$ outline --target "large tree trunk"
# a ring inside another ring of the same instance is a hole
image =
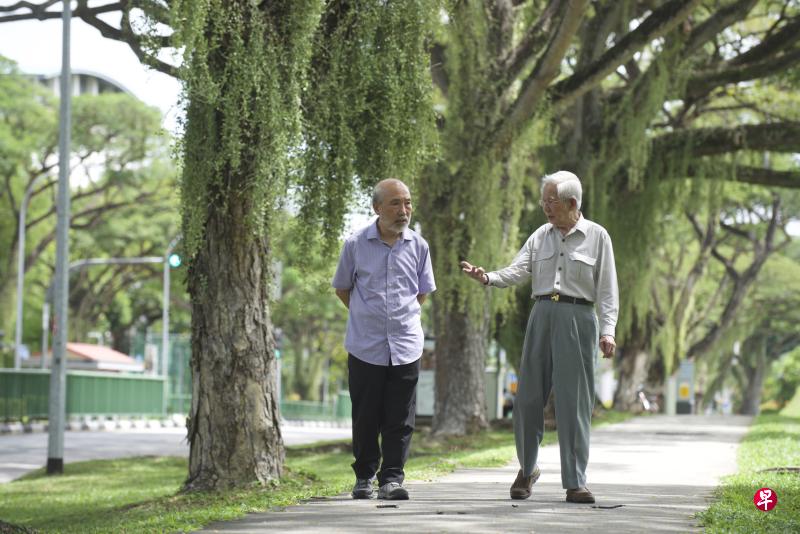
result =
[[[475,432],[487,428],[484,375],[485,371],[486,341],[488,333],[485,328],[476,327],[476,323],[466,313],[456,310],[449,310],[435,302],[434,311],[436,324],[435,371],[435,411],[433,423],[433,433],[462,435]],[[485,325],[485,320],[479,323]]]
[[[758,415],[760,412],[760,408],[763,384],[768,366],[766,357],[764,344],[762,343],[755,355],[756,362],[754,367],[745,367],[745,373],[747,380],[746,387],[744,388],[741,414],[746,415]]]
[[[246,227],[246,201],[232,200],[211,215],[206,227],[205,240],[192,263],[189,273],[189,289],[192,299],[192,355],[193,393],[189,427],[190,455],[189,475],[184,489],[223,489],[257,482],[262,484],[280,476],[284,459],[284,450],[279,424],[279,407],[276,392],[276,365],[268,302],[268,247]]]
[[[645,383],[647,377],[649,354],[646,349],[647,345],[647,336],[640,327],[633,327],[629,339],[621,349],[620,354],[614,361],[618,380],[613,402],[614,409],[622,411],[636,411],[638,403],[637,392],[640,386]]]

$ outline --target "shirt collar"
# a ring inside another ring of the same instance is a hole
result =
[[[579,218],[575,225],[570,230],[564,237],[568,236],[575,231],[579,231],[585,236],[587,235],[589,224],[587,220],[583,216],[581,212],[579,212]],[[554,232],[559,230],[552,223],[548,223],[550,227],[549,226],[549,230]]]
[[[583,216],[579,211],[579,218],[574,227],[575,230],[579,231],[584,234],[584,236],[588,234],[588,230],[589,224],[587,220]]]

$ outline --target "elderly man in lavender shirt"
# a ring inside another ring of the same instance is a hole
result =
[[[332,284],[338,296],[349,310],[345,346],[348,352],[349,385],[352,404],[354,471],[357,479],[351,495],[356,499],[369,499],[373,495],[372,481],[378,477],[378,499],[408,500],[408,492],[402,485],[415,420],[416,390],[423,344],[420,310],[427,295],[435,290],[435,286],[428,244],[421,236],[408,228],[413,207],[409,190],[400,180],[390,179],[378,182],[373,191],[373,207],[378,219],[346,238]]]

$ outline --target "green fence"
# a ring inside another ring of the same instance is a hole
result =
[[[66,411],[67,417],[92,416],[162,416],[163,405],[164,381],[162,377],[120,374],[86,371],[67,371]],[[0,421],[16,421],[26,419],[47,419],[50,377],[50,370],[26,370],[0,369]],[[323,403],[308,401],[281,401],[281,413],[283,418],[289,420],[312,420],[329,421],[350,419],[351,404],[348,392],[340,392],[332,402]],[[180,394],[171,394],[168,413],[188,413],[192,395]]]
[[[168,381],[168,413],[189,413],[191,405],[191,369],[190,365],[191,349],[191,342],[189,334],[170,334],[169,338]],[[148,369],[153,365],[159,365],[158,357],[161,353],[162,339],[160,332],[136,335],[132,341],[131,356],[138,360],[143,361]],[[161,374],[159,368],[156,374]]]
[[[138,375],[119,375],[101,372],[81,371],[68,371],[66,375],[66,416],[109,416],[114,415],[137,416],[160,416],[162,412],[164,378]],[[48,404],[50,381],[50,370],[26,370],[0,369],[0,420],[45,419],[48,415]]]
[[[311,401],[281,401],[281,415],[284,420],[308,420],[327,421],[343,419],[350,419],[351,415],[351,401],[348,392],[340,392],[333,402],[324,403]]]

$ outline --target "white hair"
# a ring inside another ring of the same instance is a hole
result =
[[[567,202],[572,198],[576,199],[577,209],[581,209],[582,197],[582,186],[579,178],[572,172],[561,170],[549,175],[545,175],[542,179],[542,183],[540,193],[543,196],[544,187],[548,184],[556,184],[558,198],[563,202]]]
[[[374,186],[372,196],[372,200],[373,206],[380,204],[383,200],[385,186],[391,183],[393,183],[401,186],[407,190],[409,190],[408,186],[400,180],[392,178],[388,178],[380,181]]]

